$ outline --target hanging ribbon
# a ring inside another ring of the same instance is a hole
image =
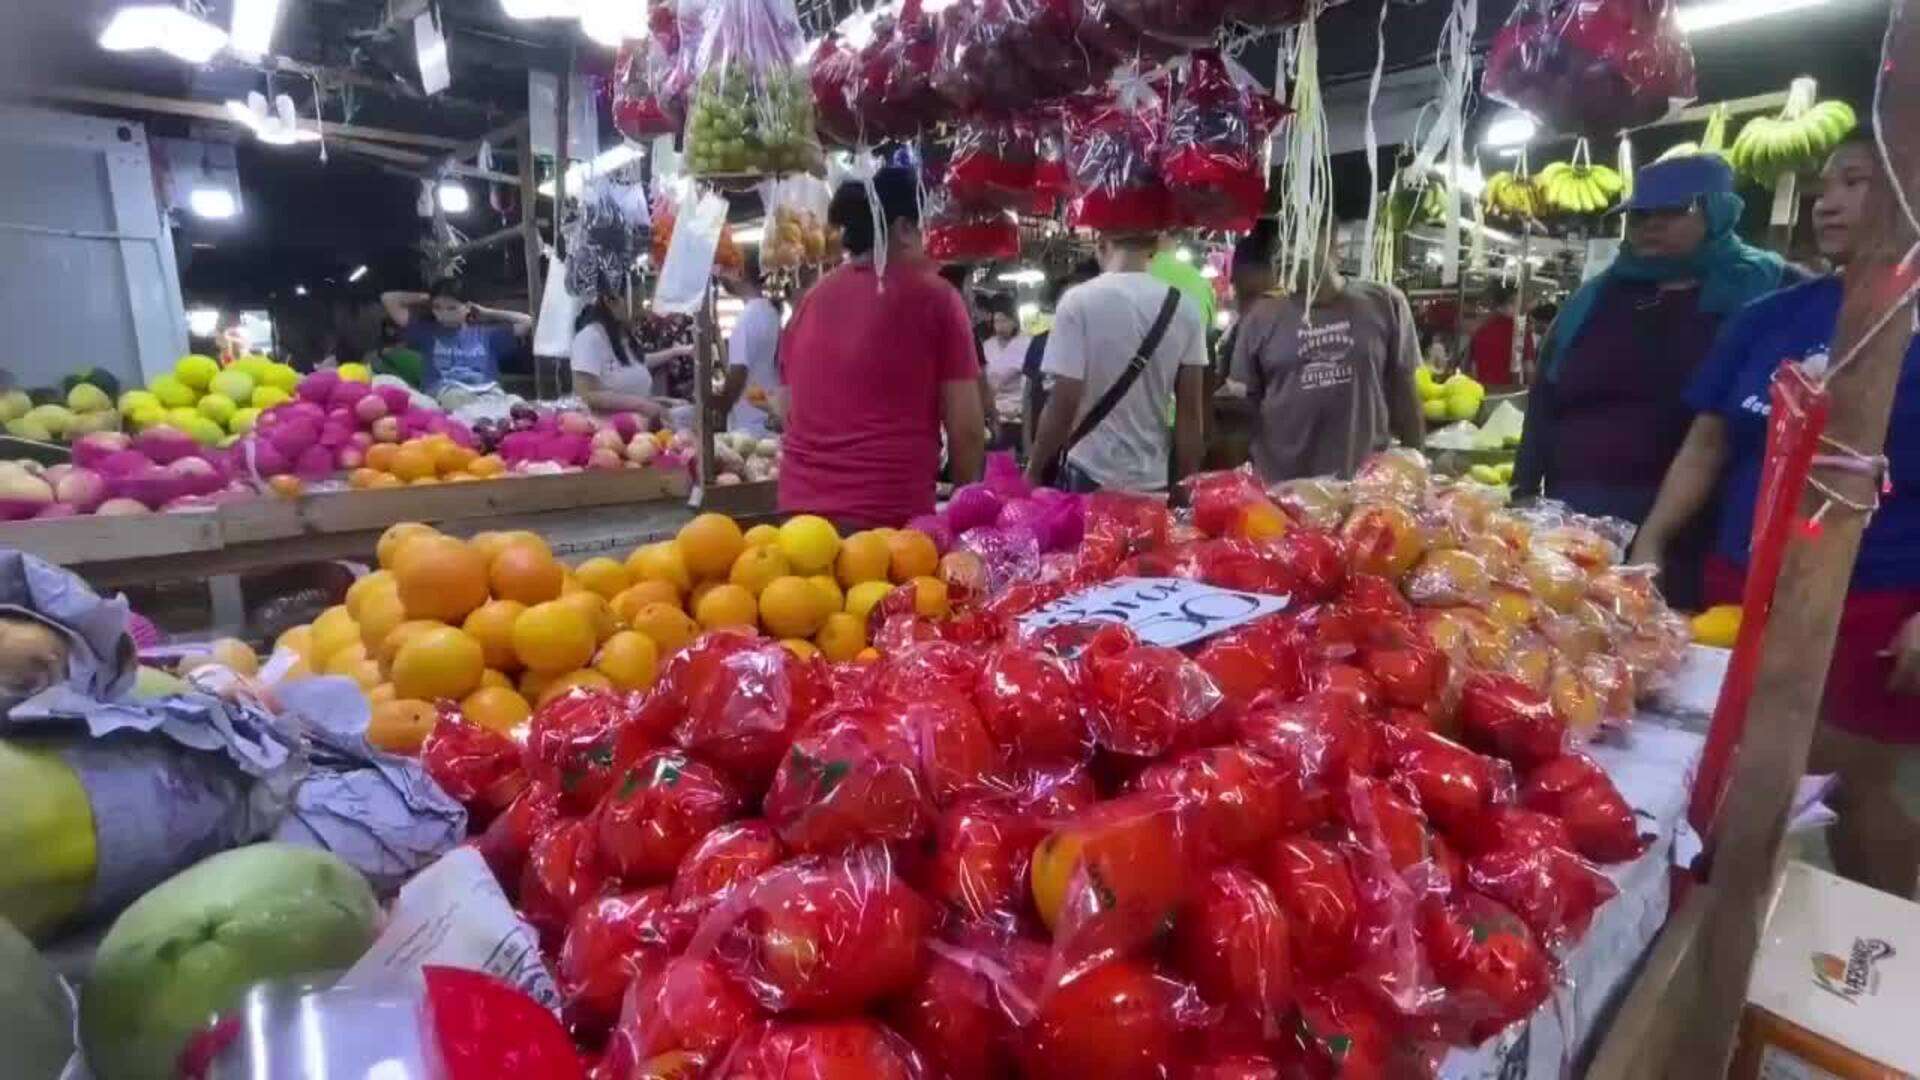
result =
[[[1365,227],[1367,241],[1362,250],[1360,275],[1362,279],[1390,283],[1392,265],[1381,266],[1375,238],[1382,195],[1379,189],[1378,142],[1375,111],[1383,80],[1386,55],[1384,35],[1387,15],[1392,5],[1389,0],[1380,0],[1378,20],[1376,28],[1376,63],[1370,79],[1365,116],[1365,147],[1369,176],[1369,199]]]

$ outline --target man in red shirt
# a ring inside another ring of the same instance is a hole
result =
[[[843,184],[832,202],[829,219],[842,230],[848,261],[825,276],[799,299],[779,346],[779,366],[789,405],[779,480],[779,505],[782,512],[819,514],[851,527],[897,526],[932,509],[944,429],[951,477],[958,484],[978,479],[983,463],[985,428],[976,350],[964,302],[958,292],[938,275],[922,246],[914,178],[907,168],[882,169],[872,181],[885,225],[883,273],[875,270],[875,217],[865,184]]]
[[[1472,336],[1468,350],[1468,362],[1474,378],[1488,388],[1505,388],[1527,385],[1535,360],[1535,339],[1531,332],[1526,339],[1521,359],[1523,368],[1518,378],[1512,370],[1513,339],[1518,323],[1515,291],[1512,286],[1497,282],[1488,289],[1489,314]]]

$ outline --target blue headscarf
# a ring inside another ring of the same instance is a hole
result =
[[[1777,254],[1744,243],[1735,231],[1746,206],[1741,196],[1728,192],[1713,192],[1700,196],[1707,233],[1700,247],[1685,259],[1636,255],[1627,244],[1607,271],[1575,290],[1554,324],[1548,343],[1544,379],[1556,381],[1559,367],[1585,327],[1602,291],[1612,282],[1662,282],[1696,280],[1700,282],[1699,310],[1721,315],[1731,314],[1750,301],[1780,288],[1787,264]]]

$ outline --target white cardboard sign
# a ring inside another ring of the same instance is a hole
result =
[[[1032,633],[1060,625],[1081,622],[1117,622],[1127,625],[1146,643],[1177,648],[1288,608],[1288,598],[1228,590],[1181,578],[1121,578],[1054,601],[1018,620],[1023,633]]]

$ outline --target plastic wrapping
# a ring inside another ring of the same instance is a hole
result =
[[[1013,26],[1009,35],[1009,43],[1013,59],[1030,72],[1040,96],[1049,99],[1084,90],[1104,77],[1111,63],[1076,40],[1076,33],[1083,11],[1081,0],[1011,0],[1009,5]]]
[[[821,717],[817,728],[796,737],[782,758],[763,802],[767,817],[789,849],[802,853],[833,853],[870,841],[900,841],[920,836],[929,825],[933,806],[921,783],[915,746],[909,731],[874,710],[855,707],[837,707]]]
[[[1551,994],[1553,983],[1549,957],[1527,925],[1502,904],[1468,890],[1450,902],[1430,897],[1420,907],[1421,938],[1427,955],[1449,997],[1442,1010],[1447,1022],[1466,1027],[1456,1034],[1476,1043],[1529,1016]]]
[[[859,51],[849,46],[836,31],[829,31],[813,52],[809,64],[808,83],[813,102],[817,132],[830,145],[853,147],[862,143],[863,133],[861,117],[854,111],[853,96],[859,83],[861,68]]]
[[[1209,639],[1194,656],[1195,661],[1208,675],[1227,700],[1245,706],[1264,693],[1283,699],[1297,698],[1305,689],[1304,657],[1291,622],[1270,617]]]
[[[1566,747],[1567,725],[1544,694],[1511,675],[1481,674],[1470,677],[1463,686],[1459,715],[1463,740],[1469,745],[1504,758],[1524,770],[1561,754]]]
[[[586,1070],[563,1030],[544,1007],[518,989],[490,975],[458,968],[426,967],[422,1019],[431,1034],[428,1050],[434,1066],[433,1075],[448,1080],[477,1080],[506,1075],[526,1080],[585,1080]]]
[[[1281,107],[1213,49],[1200,49],[1190,55],[1185,76],[1178,81],[1168,107],[1166,140],[1161,168],[1172,194],[1177,218],[1182,226],[1243,232],[1252,228],[1265,206],[1264,144],[1282,115]]]
[[[598,1075],[610,1080],[657,1080],[684,1075],[676,1070],[683,1067],[695,1076],[719,1063],[762,1015],[751,996],[714,961],[678,956],[642,972],[628,984],[618,1022]]]
[[[1161,98],[1137,72],[1127,71],[1115,76],[1110,89],[1074,96],[1063,107],[1070,192],[1068,223],[1073,227],[1118,234],[1154,233],[1171,228],[1175,221],[1172,199],[1160,170],[1160,150],[1164,125]]]
[[[1445,830],[1471,827],[1488,807],[1499,801],[1511,800],[1513,783],[1503,766],[1431,731],[1411,730],[1390,726],[1383,728],[1385,751],[1401,785],[1414,796],[1422,811]]]
[[[1149,36],[1187,48],[1205,47],[1213,42],[1226,19],[1227,0],[1109,0],[1118,15]]]
[[[761,249],[762,270],[788,270],[824,264],[827,257],[827,220],[831,194],[822,180],[810,175],[800,174],[766,181],[761,186],[762,201],[767,210],[767,223]]]
[[[932,853],[923,871],[921,886],[928,896],[943,906],[947,914],[968,923],[983,924],[1003,929],[1016,929],[1030,923],[1029,867],[1033,851],[1047,833],[1037,816],[991,800],[960,804],[947,810],[935,825]]]
[[[1527,0],[1515,7],[1490,49],[1481,87],[1485,95],[1531,113],[1557,132],[1604,137],[1657,120],[1696,95],[1694,57],[1677,20],[1673,0],[1593,0],[1575,5],[1548,0]]]
[[[987,1080],[1013,1074],[1011,1021],[998,1004],[993,981],[972,967],[978,960],[970,951],[948,945],[933,949],[924,973],[914,986],[888,1008],[886,1018],[890,1026],[916,1049],[932,1076],[956,1080]]]
[[[616,745],[620,725],[633,709],[629,696],[606,691],[576,690],[561,695],[536,710],[530,720],[525,751],[525,768],[532,781],[560,793],[563,805],[572,814],[586,814],[613,788],[622,771]]]
[[[641,40],[623,44],[615,63],[615,89],[611,107],[612,122],[624,137],[636,140],[677,133],[683,125],[689,76],[679,23],[672,3],[656,3],[648,11],[648,34]]]
[[[1387,502],[1358,503],[1341,527],[1340,534],[1347,553],[1349,567],[1353,572],[1375,575],[1396,581],[1417,563],[1427,550],[1428,542],[1424,529],[1412,512],[1397,503]]]
[[[1008,748],[1014,764],[1028,769],[1083,762],[1093,748],[1088,713],[1077,666],[1044,651],[1009,644],[1000,646],[987,656],[972,690],[984,724],[997,744]]]
[[[611,870],[632,887],[672,882],[681,861],[709,832],[740,815],[747,799],[725,775],[680,751],[671,749],[652,752],[623,770],[594,811],[598,849]]]
[[[928,257],[940,262],[978,262],[1016,259],[1020,250],[1019,224],[1011,212],[991,207],[969,205],[956,198],[945,184],[930,192],[922,219],[922,236]]]
[[[1597,863],[1625,862],[1639,856],[1647,841],[1639,835],[1635,815],[1612,781],[1592,760],[1580,754],[1569,754],[1542,763],[1528,774],[1520,794],[1521,803],[1531,809],[1552,815],[1563,822],[1574,850]]]
[[[721,900],[782,861],[788,853],[771,825],[762,819],[751,819],[720,826],[706,834],[683,858],[673,881],[670,894],[674,903],[682,904]]]
[[[1557,949],[1584,936],[1595,910],[1619,891],[1608,878],[1573,852],[1560,847],[1516,848],[1506,847],[1470,856],[1467,874],[1471,888],[1511,908],[1549,949]]]
[[[1229,746],[1192,751],[1144,770],[1133,783],[1137,790],[1167,794],[1176,798],[1194,849],[1204,865],[1214,865],[1252,857],[1277,835],[1290,810],[1283,803],[1288,791],[1277,765],[1250,750]]]
[[[1091,702],[1091,730],[1098,745],[1124,755],[1157,756],[1184,745],[1204,745],[1207,740],[1204,725],[1224,698],[1203,669],[1176,649],[1140,644],[1126,628],[1112,625],[1097,632],[1081,658]]]
[[[1273,889],[1288,919],[1295,969],[1303,978],[1317,982],[1347,972],[1353,965],[1358,933],[1358,902],[1347,860],[1337,848],[1301,834],[1285,838],[1273,847],[1262,873]]]
[[[539,933],[543,946],[551,952],[560,948],[571,920],[581,906],[610,891],[613,884],[597,851],[594,828],[588,820],[577,820],[558,820],[537,835],[528,856],[517,893],[518,906],[524,919]]]
[[[1100,965],[1131,955],[1147,944],[1191,893],[1196,860],[1178,798],[1157,792],[1128,795],[1096,805],[1060,823],[1034,851],[1031,872],[1033,895],[1040,916],[1053,932],[1054,952],[1049,971],[1050,986],[1074,981]]]
[[[1022,211],[1032,209],[1037,144],[1030,126],[1022,121],[1004,120],[996,121],[978,120],[960,125],[954,132],[951,156],[947,164],[946,187],[953,197],[968,205]]]
[[[1462,606],[1484,607],[1492,601],[1492,580],[1484,560],[1469,552],[1457,549],[1429,551],[1409,572],[1403,583],[1407,597],[1416,605],[1444,607]]]
[[[791,0],[708,0],[693,66],[697,73],[688,110],[685,147],[688,170],[696,176],[782,173],[815,169],[822,159],[814,131],[813,96],[806,74],[793,65],[803,46],[800,25]]]
[[[874,144],[890,139],[907,139],[944,118],[942,102],[935,90],[935,72],[941,56],[938,26],[933,17],[925,13],[919,0],[908,0],[895,11],[884,8],[873,15],[872,40],[859,52],[859,74],[852,87],[852,110],[865,141]]]
[[[1003,113],[1028,107],[1040,99],[1043,88],[1032,70],[1015,60],[1010,49],[1015,30],[1014,0],[956,0],[935,16],[939,56],[933,77],[933,87],[954,112],[962,116],[980,113]]]
[[[653,695],[663,709],[680,712],[672,731],[674,741],[693,755],[724,769],[743,782],[756,786],[771,774],[783,755],[791,728],[804,710],[810,676],[806,664],[778,644],[738,633],[708,633],[668,661]]]
[[[503,735],[463,720],[450,710],[442,713],[422,744],[419,757],[429,776],[449,795],[468,809],[470,822],[478,828],[512,805],[529,782],[520,747]]]
[[[874,1080],[925,1080],[928,1075],[916,1052],[898,1035],[874,1021],[862,1018],[806,1022],[781,1020],[765,1023],[748,1032],[721,1068],[712,1075],[721,1080],[836,1080],[841,1077],[859,1077]]]
[[[1200,1007],[1189,988],[1157,974],[1148,964],[1132,960],[1117,960],[1091,968],[1078,977],[1054,988],[1039,1001],[1037,1012],[1018,1034],[1017,1052],[1024,1076],[1148,1078],[1160,1076],[1173,1058],[1181,1030]]]
[[[1237,742],[1273,764],[1280,774],[1275,784],[1275,831],[1293,831],[1312,827],[1328,819],[1333,811],[1333,793],[1344,784],[1350,771],[1367,771],[1366,760],[1371,754],[1367,722],[1343,697],[1315,694],[1297,701],[1263,700],[1254,704],[1236,721]]]
[[[1353,503],[1352,487],[1348,482],[1327,478],[1309,478],[1282,482],[1271,489],[1270,494],[1279,505],[1298,521],[1325,530],[1337,530],[1344,521]]]
[[[1245,1019],[1264,1040],[1278,1037],[1292,1010],[1294,994],[1292,955],[1288,921],[1271,887],[1246,870],[1231,868],[1212,871],[1176,923],[1172,946],[1178,970],[1192,981],[1205,1000]]]
[[[610,1029],[619,1017],[628,986],[637,979],[645,979],[665,966],[692,935],[692,919],[672,909],[665,889],[657,888],[639,892],[601,897],[584,904],[575,911],[559,953],[558,974],[568,1020],[580,1031],[592,1037]]]

